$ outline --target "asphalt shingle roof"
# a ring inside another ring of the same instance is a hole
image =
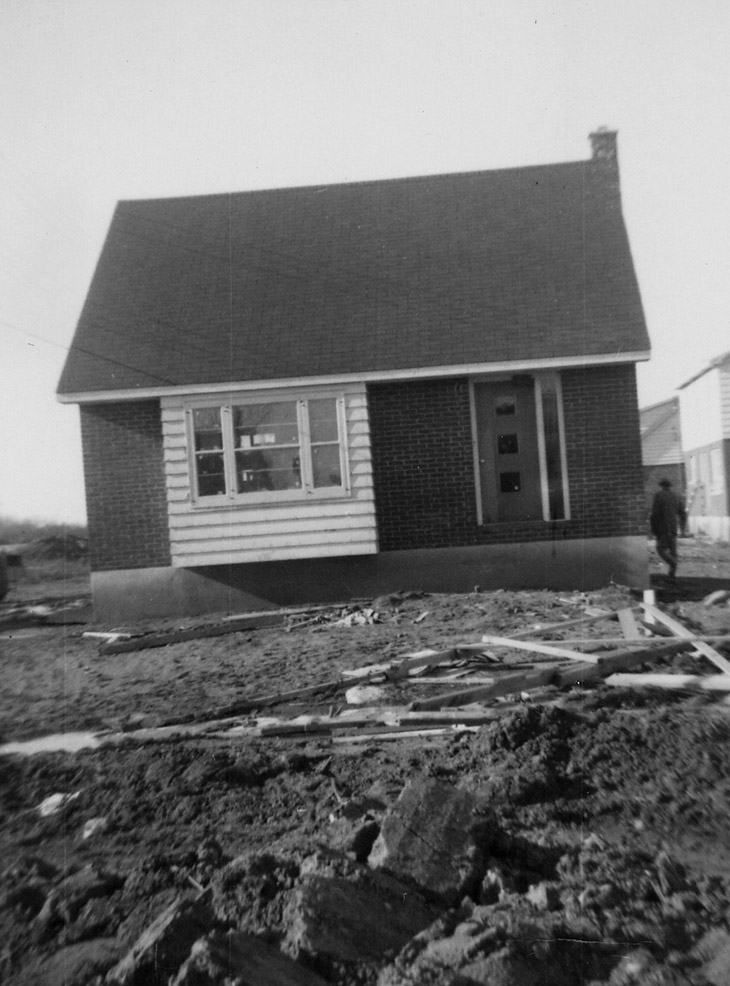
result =
[[[215,384],[554,357],[577,357],[647,351],[649,343],[621,208],[616,166],[595,160],[493,171],[170,199],[120,202],[116,208],[58,388],[61,395],[201,384]]]

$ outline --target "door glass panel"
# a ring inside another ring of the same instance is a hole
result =
[[[502,472],[500,475],[500,493],[519,493],[521,490],[521,477],[519,472]]]
[[[518,436],[515,434],[501,434],[497,436],[497,447],[498,453],[502,455],[507,454],[517,454],[519,451],[519,445]]]
[[[563,490],[562,467],[560,447],[558,400],[555,381],[547,377],[542,380],[542,402],[546,466],[548,489],[549,515],[551,520],[563,519],[565,515],[565,500]]]

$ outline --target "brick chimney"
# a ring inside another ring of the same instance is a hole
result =
[[[600,161],[617,164],[617,131],[609,130],[605,127],[599,127],[597,130],[589,135],[592,148],[592,159],[595,161]]]

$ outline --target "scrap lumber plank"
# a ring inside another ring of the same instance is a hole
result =
[[[363,729],[375,732],[381,729],[392,730],[400,728],[429,727],[449,727],[455,725],[466,725],[479,726],[495,719],[495,710],[487,710],[452,712],[445,711],[425,712],[413,712],[405,710],[400,706],[392,709],[385,708],[373,715],[357,717],[318,717],[309,722],[283,721],[276,723],[269,723],[259,728],[258,735],[265,736],[289,736],[301,734],[355,731],[358,735]]]
[[[614,647],[632,645],[649,645],[666,643],[668,639],[678,639],[667,630],[666,634],[650,637],[639,636],[630,638],[618,637],[594,638],[563,638],[557,643],[573,646],[592,646],[601,647],[610,646]],[[719,635],[693,635],[684,639],[689,642],[700,641],[730,644],[730,634]]]
[[[490,646],[500,646],[515,649],[519,649],[551,656],[557,658],[561,658],[590,663],[598,659],[586,654],[564,648],[538,642],[488,635],[484,635],[481,642]]]
[[[630,608],[624,608],[617,611],[617,616],[620,628],[624,637],[628,639],[639,637],[639,628],[632,609]]]
[[[606,678],[606,684],[619,687],[649,687],[684,690],[730,692],[730,675],[725,674],[713,675],[660,674],[648,673],[642,674],[618,673]]]
[[[285,617],[277,612],[242,618],[235,621],[227,621],[217,624],[170,631],[137,635],[125,640],[116,640],[103,645],[99,650],[102,655],[119,654],[144,649],[166,646],[170,644],[223,635],[239,631],[284,625]]]
[[[561,686],[576,684],[595,679],[605,677],[613,672],[632,668],[660,657],[668,657],[692,648],[690,642],[676,639],[672,641],[640,649],[625,649],[613,651],[599,657],[598,662],[594,664],[589,664],[570,666],[559,669],[558,682]]]
[[[607,610],[598,614],[571,619],[551,624],[548,624],[530,628],[510,635],[510,639],[521,639],[538,634],[550,633],[564,628],[593,623],[607,619],[616,619],[616,611]]]
[[[414,738],[424,738],[438,736],[453,735],[455,731],[477,731],[478,727],[464,726],[460,729],[456,726],[443,726],[430,728],[414,729],[410,727],[375,730],[357,734],[336,736],[331,740],[335,744],[346,744],[368,742],[374,740],[381,741],[393,739]]]
[[[642,606],[647,615],[654,618],[672,631],[675,636],[685,639],[692,637],[692,632],[681,623],[648,602],[643,602]],[[693,649],[704,656],[723,672],[730,673],[730,662],[707,643],[698,641],[693,643]]]
[[[315,695],[321,693],[334,693],[346,690],[349,686],[349,682],[337,679],[293,690],[245,698],[229,705],[205,711],[188,718],[185,720],[196,722],[220,719],[237,716],[254,710],[288,702],[295,702],[301,698]],[[168,722],[167,726],[175,723]]]
[[[443,663],[450,663],[457,659],[456,648],[450,648],[442,650],[436,650],[428,649],[406,655],[401,659],[379,664],[368,665],[352,670],[345,670],[341,672],[342,676],[350,681],[358,680],[365,681],[378,677],[397,678],[406,676],[409,670]]]
[[[413,702],[409,708],[416,710],[429,710],[493,699],[506,695],[550,685],[567,686],[606,676],[616,670],[636,666],[659,656],[668,656],[690,648],[691,642],[676,639],[658,646],[650,646],[640,650],[621,650],[610,653],[593,661],[568,665],[547,667],[540,670],[517,675],[510,675],[497,680],[493,686],[482,686],[461,691],[445,693]]]
[[[410,708],[415,711],[433,710],[453,706],[465,705],[553,684],[558,669],[552,666],[524,673],[504,676],[490,685],[484,685],[457,691],[452,691],[412,702]]]

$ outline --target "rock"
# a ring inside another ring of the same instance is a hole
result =
[[[558,886],[554,883],[543,881],[530,887],[525,896],[538,910],[550,911],[560,908],[560,899]]]
[[[328,844],[330,848],[352,854],[358,862],[365,864],[380,830],[379,824],[373,820],[368,820],[360,824],[355,824],[346,818],[335,818],[330,825],[328,832]]]
[[[70,793],[55,793],[47,797],[38,805],[37,809],[40,816],[45,818],[55,814],[67,808],[80,797],[82,791],[77,791]]]
[[[115,986],[150,986],[167,984],[169,978],[176,973],[183,962],[188,956],[194,942],[209,930],[214,920],[207,894],[195,899],[177,899],[145,930],[122,960],[107,974],[106,982]]]
[[[416,934],[432,922],[434,913],[419,896],[397,881],[389,880],[388,885],[353,881],[343,877],[329,877],[312,874],[305,877],[293,896],[287,915],[287,951],[296,956],[304,955],[326,974],[333,965],[379,963],[392,957]]]
[[[213,933],[194,944],[190,956],[172,982],[172,986],[226,986],[233,981],[238,986],[325,986],[325,981],[313,972],[296,963],[277,948],[254,936],[237,931]]]
[[[408,784],[385,818],[368,860],[370,867],[386,870],[405,882],[415,884],[428,896],[452,906],[464,895],[477,890],[484,867],[482,851],[476,840],[478,802],[469,792],[437,781],[420,778]]]
[[[631,986],[643,983],[649,973],[657,970],[658,966],[656,961],[650,952],[644,948],[637,948],[622,958],[612,972],[609,981],[612,986]]]
[[[513,874],[500,864],[492,863],[486,871],[482,880],[479,896],[480,904],[493,904],[503,899],[505,895],[517,892],[517,883]]]
[[[345,693],[345,701],[351,705],[370,705],[379,703],[384,700],[386,694],[385,689],[375,686],[360,685],[347,689]]]
[[[107,816],[101,816],[87,820],[82,831],[82,839],[86,840],[96,835],[102,834],[108,830],[109,824]]]
[[[115,938],[99,938],[67,946],[46,959],[33,961],[13,980],[14,986],[85,986],[96,976],[102,975],[118,960],[121,949]]]
[[[715,986],[726,986],[730,981],[730,933],[724,928],[718,927],[712,929],[705,934],[695,947],[694,954],[703,963],[701,971],[707,981]]]

